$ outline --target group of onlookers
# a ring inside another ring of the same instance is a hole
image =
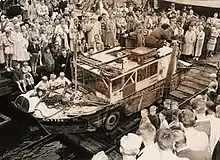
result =
[[[220,156],[219,148],[220,146],[220,99],[216,77],[216,73],[210,74],[211,81],[209,85],[207,93],[204,95],[199,95],[191,100],[189,106],[180,109],[177,102],[169,99],[164,100],[162,108],[153,105],[148,108],[141,111],[141,121],[139,126],[139,130],[135,133],[130,133],[122,137],[120,141],[120,151],[123,157],[123,160],[148,160],[146,159],[158,160],[219,160]],[[99,158],[108,159],[104,152],[101,152],[94,156],[94,160]]]
[[[70,63],[72,59],[72,54],[83,54],[87,56],[100,51],[120,45],[131,49],[139,46],[143,46],[159,48],[173,40],[177,40],[180,48],[180,54],[183,58],[187,58],[190,54],[196,60],[203,56],[205,58],[219,52],[219,21],[217,12],[211,17],[200,16],[194,13],[192,8],[186,6],[181,10],[176,10],[174,3],[167,10],[159,11],[151,1],[147,1],[140,7],[131,0],[119,5],[118,3],[110,4],[106,1],[99,0],[91,1],[43,0],[32,0],[30,1],[18,1],[24,10],[25,15],[19,15],[10,19],[3,14],[1,15],[0,36],[0,63],[9,71],[14,70],[14,66],[18,63],[21,67],[25,61],[29,63],[31,70],[28,71],[34,76],[38,76],[37,69],[44,68],[42,73],[48,77],[52,73],[59,75],[60,72],[65,72],[66,76],[71,79]]]

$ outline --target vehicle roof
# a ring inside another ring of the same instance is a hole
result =
[[[93,54],[89,57],[84,56],[80,56],[78,59],[78,63],[77,65],[97,75],[101,76],[102,74],[103,69],[107,70],[109,74],[109,76],[107,76],[107,79],[111,79],[137,68],[160,58],[168,55],[172,53],[172,48],[167,47],[161,48],[157,50],[153,48],[141,47],[139,47],[133,50],[128,50],[122,47],[119,46],[114,48],[104,51]],[[154,55],[150,56],[145,60],[144,64],[141,64],[136,61],[131,59],[131,55],[135,53],[135,56],[141,55],[148,54],[148,52],[156,52],[157,56]]]

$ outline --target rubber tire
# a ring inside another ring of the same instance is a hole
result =
[[[114,111],[112,112],[107,116],[103,125],[103,129],[106,131],[111,131],[115,129],[119,123],[120,121],[121,115],[119,111]]]

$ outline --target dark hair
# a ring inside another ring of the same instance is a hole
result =
[[[206,104],[207,108],[212,111],[215,112],[216,112],[216,104],[212,101],[207,101]]]
[[[163,129],[159,129],[156,134],[156,142],[157,142],[160,149],[162,150],[171,149],[171,150],[173,149],[174,137],[174,136],[171,130],[167,128],[161,128]]]
[[[101,21],[103,17],[101,16],[99,16],[98,19],[98,21]]]
[[[134,16],[132,12],[128,12],[127,15],[127,16],[131,17],[135,17]]]
[[[164,23],[164,24],[161,25],[161,28],[165,30],[169,28],[170,27],[169,24]]]
[[[46,52],[49,48],[49,50],[51,49],[47,46],[48,47],[45,47],[44,51]]]
[[[94,47],[90,47],[88,50],[88,51],[92,49],[93,51],[94,49]]]
[[[182,144],[186,144],[187,140],[187,139],[183,131],[181,130],[174,130],[173,133],[174,133],[175,147],[179,148],[179,146],[180,148]]]
[[[81,25],[78,25],[77,28],[78,32],[79,31],[83,29]]]

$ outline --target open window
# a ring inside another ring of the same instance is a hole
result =
[[[152,63],[152,64],[145,67],[141,68],[137,71],[137,82],[143,81],[143,80],[153,76],[157,74],[158,72],[158,62],[154,62],[156,63]]]
[[[85,86],[104,95],[109,98],[110,96],[110,85],[108,81],[102,77],[98,75],[92,73],[88,71],[84,70],[83,78],[83,82]]]

